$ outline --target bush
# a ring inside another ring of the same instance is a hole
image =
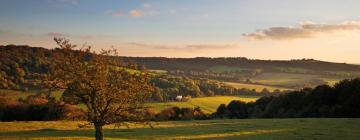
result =
[[[210,118],[206,115],[206,114],[201,111],[200,107],[196,107],[195,109],[189,108],[188,108],[171,107],[163,110],[155,116],[155,120],[159,121],[176,120],[201,120]]]
[[[85,112],[77,106],[66,104],[60,101],[56,101],[53,99],[49,100],[43,97],[37,96],[30,96],[23,100],[14,101],[12,100],[6,100],[6,98],[0,97],[0,120],[3,121],[39,121],[62,120],[76,120],[85,119]]]
[[[360,117],[360,78],[349,80],[344,80],[338,83],[333,87],[327,85],[317,86],[315,89],[307,88],[298,91],[294,91],[286,94],[282,94],[278,96],[266,96],[259,99],[256,102],[246,103],[239,101],[233,101],[226,106],[223,104],[218,107],[217,112],[213,114],[214,117],[223,118],[223,117],[234,118],[277,118],[310,117],[343,117],[356,118]]]

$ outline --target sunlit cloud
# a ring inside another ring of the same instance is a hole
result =
[[[271,27],[267,29],[258,30],[258,31],[253,33],[243,34],[244,37],[255,40],[262,40],[266,39],[279,40],[289,40],[307,38],[311,38],[318,37],[320,33],[331,33],[339,31],[347,31],[360,30],[360,21],[345,21],[345,22],[338,24],[319,24],[312,22],[303,22],[298,25],[299,26],[293,27]]]
[[[143,16],[143,15],[142,11],[134,9],[134,10],[129,11],[129,15],[133,17],[139,17]]]
[[[159,12],[155,10],[148,9],[144,10],[139,10],[135,9],[130,11],[129,12],[129,16],[134,17],[138,17],[149,16],[153,16],[159,14]]]

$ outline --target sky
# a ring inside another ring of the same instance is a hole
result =
[[[360,64],[360,0],[239,0],[1,0],[0,9],[0,45],[14,44],[19,45],[26,45],[49,48],[57,47],[52,38],[57,37],[65,38],[78,45],[91,45],[96,50],[112,47],[118,49],[121,56],[152,56],[175,57],[246,57],[254,59],[260,59],[283,60],[309,58],[326,61],[345,63],[353,63]]]

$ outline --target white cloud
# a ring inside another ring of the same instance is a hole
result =
[[[311,38],[315,37],[320,33],[332,33],[338,31],[345,31],[360,30],[360,21],[346,21],[342,23],[338,24],[319,24],[312,22],[306,21],[308,22],[303,22],[298,25],[299,26],[293,27],[270,27],[267,29],[257,30],[259,31],[251,33],[245,34],[243,34],[243,36],[251,39],[258,40],[270,39],[275,40],[288,40],[304,38]]]

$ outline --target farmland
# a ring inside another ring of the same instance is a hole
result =
[[[228,104],[230,101],[235,100],[240,100],[246,102],[256,101],[257,99],[261,97],[262,96],[217,96],[213,97],[208,97],[194,98],[188,101],[184,102],[175,102],[177,101],[169,102],[150,103],[146,104],[146,105],[154,108],[156,112],[158,112],[165,108],[174,106],[181,107],[187,107],[194,108],[199,106],[205,113],[212,113],[216,111],[217,107],[221,104]],[[36,91],[25,92],[13,90],[0,90],[0,95],[4,96],[8,99],[13,100],[18,100],[16,99],[21,98],[25,99],[27,96],[36,94]],[[52,96],[58,99],[61,97],[62,92],[60,91],[55,91],[57,92],[53,92]]]
[[[160,111],[165,108],[173,106],[183,107],[187,107],[194,108],[198,106],[206,113],[212,113],[216,111],[217,107],[221,104],[228,104],[230,101],[235,100],[240,100],[246,102],[256,101],[260,96],[218,96],[214,97],[210,97],[194,98],[189,101],[183,102],[174,102],[154,103],[150,103],[146,105],[153,107],[154,107],[155,111],[159,112]]]
[[[282,90],[292,90],[288,88],[286,88],[273,86],[269,86],[256,84],[248,84],[242,83],[228,82],[224,82],[227,84],[234,87],[239,89],[243,88],[250,89],[254,89],[259,92],[260,92],[265,88],[269,90],[269,91],[273,91],[277,89]]]
[[[264,73],[262,74],[257,76],[251,79],[254,82],[266,85],[274,86],[289,87],[300,85],[305,85],[315,81],[315,80],[319,81],[323,81],[326,82],[331,85],[341,80],[342,80],[342,78],[336,77],[330,77],[321,75],[307,74],[303,74],[285,73]]]

